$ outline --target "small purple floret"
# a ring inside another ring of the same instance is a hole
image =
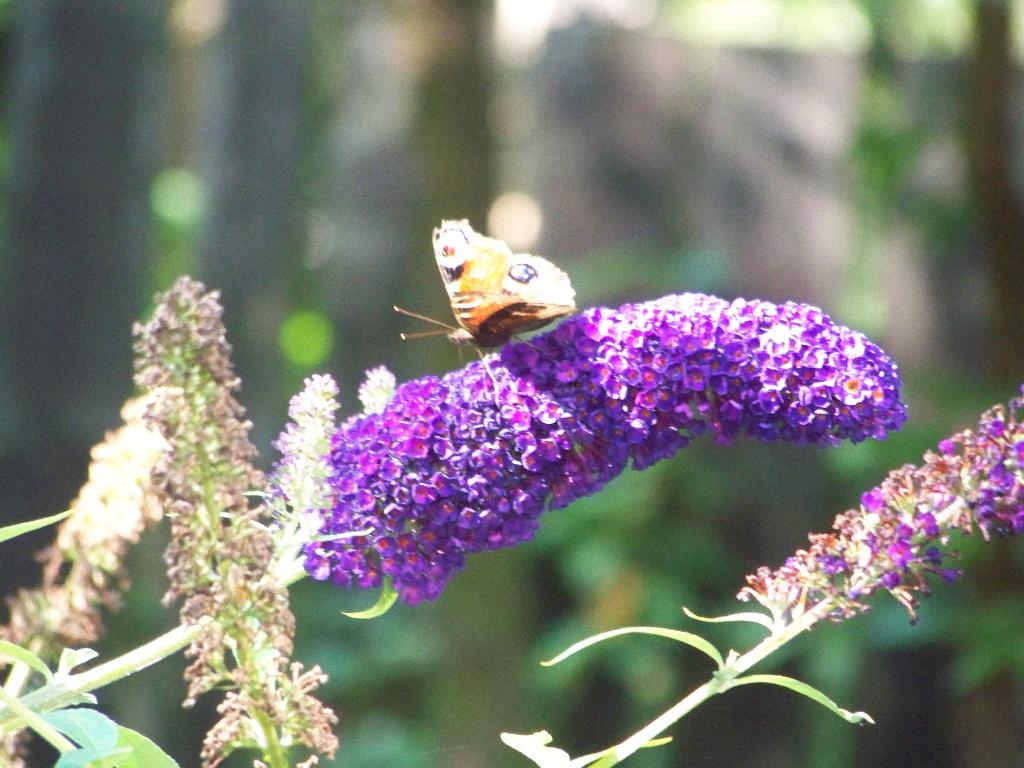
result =
[[[347,586],[377,586],[387,577],[407,603],[436,597],[470,552],[512,546],[533,537],[541,513],[594,493],[630,465],[641,470],[675,453],[705,431],[724,444],[739,435],[817,445],[884,437],[906,420],[897,368],[878,346],[812,307],[684,294],[642,304],[588,310],[528,342],[509,344],[497,354],[440,378],[428,377],[401,385],[382,413],[351,417],[334,436],[330,456],[335,505],[324,513],[323,535],[370,531],[365,535],[311,543],[305,548],[310,575]]]
[[[881,489],[874,488],[869,491],[861,495],[861,503],[866,511],[876,513],[880,511],[884,508],[885,502]]]

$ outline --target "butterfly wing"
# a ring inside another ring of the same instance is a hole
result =
[[[500,346],[513,334],[539,328],[557,318],[575,312],[574,292],[566,273],[544,258],[527,254],[513,254],[505,243],[476,233],[466,221],[445,221],[434,234],[435,253],[456,320],[480,347]]]
[[[501,306],[482,324],[497,332],[502,332],[508,335],[541,327],[555,319],[572,313],[576,310],[575,295],[567,274],[549,261],[541,257],[527,254],[513,254],[503,282],[501,299],[496,302]]]
[[[473,230],[466,220],[456,221],[443,221],[441,227],[434,231],[434,245],[435,257],[456,319],[466,330],[472,330],[468,324],[475,312],[503,294],[503,282],[510,266],[512,254],[505,243],[481,235]]]

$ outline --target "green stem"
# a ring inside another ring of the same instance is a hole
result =
[[[3,685],[3,689],[5,693],[16,698],[18,697],[31,676],[32,671],[30,667],[22,662],[17,662],[13,666],[8,676]],[[43,645],[41,638],[34,638],[25,645],[27,650],[34,654],[38,655]]]
[[[300,556],[288,561],[276,563],[273,567],[273,575],[277,582],[286,587],[289,587],[307,575],[304,569],[304,557]]]
[[[30,709],[15,697],[0,688],[0,699],[11,711],[15,713],[38,734],[55,748],[62,753],[76,749],[75,745],[54,728],[35,712]]]
[[[264,744],[262,748],[263,757],[267,762],[268,768],[290,768],[286,750],[282,746],[278,738],[277,731],[269,715],[265,711],[258,710],[253,714],[263,732]]]
[[[749,651],[729,661],[718,671],[713,679],[695,689],[681,700],[614,748],[612,753],[616,762],[620,762],[660,735],[670,726],[708,699],[729,689],[731,680],[752,667],[809,628],[826,615],[834,606],[832,599],[826,599],[817,604],[784,627],[774,632]]]
[[[798,617],[766,638],[751,650],[737,658],[730,668],[734,676],[745,672],[790,641],[809,629],[820,620],[828,615],[836,606],[836,601],[831,598],[825,598],[810,608]]]
[[[282,747],[275,724],[268,713],[256,706],[250,711],[262,735],[259,744],[259,748],[269,768],[289,768],[286,750]],[[255,670],[252,652],[247,636],[235,638],[235,658],[239,669]],[[254,692],[242,690],[243,693],[252,696]]]
[[[13,666],[3,686],[3,691],[8,694],[17,697],[20,693],[31,674],[31,668],[27,665],[21,662],[16,662]]]
[[[62,678],[44,686],[23,697],[20,701],[24,706],[36,712],[48,711],[81,702],[84,694],[140,671],[188,646],[200,634],[200,627],[181,625],[135,649],[83,672]],[[301,558],[278,564],[272,575],[285,586],[289,586],[305,576]],[[13,724],[24,725],[27,719],[10,704],[0,710],[0,729],[7,732]]]
[[[141,646],[121,656],[80,673],[66,676],[29,693],[20,700],[23,705],[37,712],[47,711],[81,702],[84,694],[144,669],[189,645],[200,632],[200,627],[180,625],[168,632]],[[0,728],[7,731],[13,721],[24,725],[24,719],[9,706],[6,711],[0,711]]]
[[[838,600],[826,597],[789,623],[779,627],[761,642],[747,652],[730,660],[718,671],[713,679],[697,688],[670,708],[625,740],[611,749],[600,754],[611,754],[612,764],[620,762],[660,735],[669,727],[709,698],[732,688],[731,681],[748,670],[826,616],[836,607]],[[936,516],[940,526],[946,527],[963,515],[963,500],[958,500]],[[572,761],[572,765],[586,765],[593,761],[581,762]],[[864,581],[869,584],[873,579],[865,574]]]

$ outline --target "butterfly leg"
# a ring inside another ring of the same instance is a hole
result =
[[[481,349],[474,347],[475,350],[492,383],[494,402],[497,408],[500,410],[501,406],[499,399],[499,384],[493,370],[490,366],[484,354]]]
[[[525,339],[517,334],[511,335],[511,339],[517,343],[522,343],[535,350],[540,352],[540,348],[533,344],[530,339]]]

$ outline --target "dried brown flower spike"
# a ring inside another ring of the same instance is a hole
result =
[[[332,754],[337,743],[330,729],[335,715],[309,695],[322,676],[317,669],[304,674],[289,661],[295,625],[285,586],[276,579],[272,566],[276,545],[265,523],[269,516],[264,506],[250,507],[246,493],[264,488],[264,476],[251,464],[257,452],[247,437],[251,426],[233,393],[240,387],[232,368],[217,295],[190,278],[182,276],[168,292],[158,297],[152,320],[136,327],[137,384],[153,393],[147,420],[166,438],[169,447],[156,468],[153,483],[172,520],[171,542],[166,553],[170,581],[167,602],[183,597],[181,620],[204,629],[189,651],[187,706],[203,693],[217,687],[229,691],[218,709],[223,717],[207,736],[202,756],[204,766],[215,766],[236,747],[260,748],[269,765],[286,765],[286,749],[298,741],[320,752]]]

